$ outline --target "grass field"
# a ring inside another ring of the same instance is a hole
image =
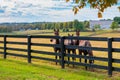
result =
[[[84,69],[83,67],[79,67],[72,69],[73,68],[68,68],[65,70],[61,70],[59,66],[55,66],[55,63],[45,61],[37,60],[32,60],[34,61],[32,62],[36,64],[28,64],[27,63],[27,59],[15,57],[7,56],[8,58],[6,59],[9,59],[4,61],[2,58],[2,54],[1,56],[0,61],[0,80],[4,79],[7,80],[26,80],[49,80],[47,79],[56,80],[91,80],[110,80],[110,78],[107,77],[107,71],[96,69],[95,68],[95,72],[84,71]],[[108,30],[106,34],[105,31],[101,31],[100,32],[96,32],[96,34],[92,36],[97,37],[120,37],[120,34],[118,33],[110,33]],[[107,42],[105,42],[91,41],[92,46],[95,47],[107,47]],[[32,49],[37,50],[48,51],[53,52],[53,48],[51,47],[50,47],[32,46]],[[50,41],[50,39],[32,39],[32,43],[46,43],[51,44]],[[107,52],[98,51],[94,51],[94,56],[101,57],[108,57]],[[20,38],[22,39],[14,38],[8,38],[7,41],[23,42],[27,42],[27,39]],[[7,47],[16,48],[27,49],[27,46],[19,45],[7,44]],[[120,73],[116,73],[116,72],[112,75],[115,76],[111,78],[111,80],[120,80],[120,76],[119,75]],[[93,32],[81,32],[81,36],[88,36],[94,34]],[[44,55],[32,53],[32,55],[39,56],[47,57],[52,58],[54,58],[54,56]],[[26,54],[28,53],[15,51],[9,50],[6,51],[8,52],[20,54],[24,54],[28,55]],[[95,61],[95,64],[104,65],[108,65],[107,62],[97,61]],[[113,59],[114,58],[120,59],[120,54],[118,53],[114,53],[113,55]],[[120,48],[118,41],[117,43],[113,43],[113,47],[118,48]],[[113,66],[118,67],[120,67],[120,64],[118,64],[114,63]],[[60,35],[64,36],[65,35],[67,36],[68,33],[61,33]],[[43,34],[44,35],[53,35],[53,33],[45,33],[47,34]],[[71,34],[75,34],[75,32],[70,32]],[[4,38],[0,38],[0,41],[4,40],[2,39]],[[3,44],[0,44],[0,46],[3,46]],[[37,35],[41,35],[41,34],[37,34]],[[27,71],[29,72],[31,73],[27,73]],[[22,59],[22,62],[18,62],[21,61]],[[1,51],[3,51],[4,50],[0,50]],[[18,76],[13,76],[16,75]],[[26,63],[24,63],[25,61]],[[47,71],[46,69],[47,67]],[[15,65],[17,66],[14,66]],[[18,71],[15,71],[16,70]],[[31,70],[33,71],[30,71]],[[2,74],[3,73],[5,74]],[[100,74],[97,74],[98,73]],[[6,77],[7,76],[9,77]]]
[[[53,32],[53,30],[29,30],[25,31],[15,31],[8,33],[0,33],[2,35],[54,35]],[[111,32],[111,30],[99,30],[101,31],[91,32],[82,32],[81,36],[85,36],[94,35],[98,34]],[[60,31],[60,36],[67,36],[68,33],[75,34],[75,32],[63,32],[61,29]]]
[[[100,74],[96,74],[97,72],[86,71],[78,68],[79,69],[66,68],[68,69],[60,69],[60,68],[53,65],[39,64],[29,64],[24,62],[12,60],[6,60],[0,59],[0,80],[120,80],[120,77],[116,76],[114,76],[110,78],[105,74],[107,73]]]

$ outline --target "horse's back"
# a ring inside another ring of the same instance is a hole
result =
[[[86,40],[80,40],[79,42],[79,46],[85,46],[86,42]]]

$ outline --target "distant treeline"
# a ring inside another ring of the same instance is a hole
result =
[[[18,31],[33,30],[41,30],[48,29],[52,29],[56,28],[61,29],[64,31],[75,30],[73,29],[87,30],[85,29],[89,28],[89,21],[80,22],[77,20],[73,20],[75,21],[63,22],[41,22],[27,23],[1,23],[0,26],[0,32],[7,32]]]
[[[70,31],[70,30],[74,30],[78,29],[82,31],[89,30],[90,26],[90,22],[89,21],[85,21],[81,22],[77,20],[73,20],[75,21],[63,22],[41,22],[27,23],[1,23],[0,26],[0,32],[6,32],[19,31],[34,30],[39,30],[52,29],[57,28],[63,30],[63,32]],[[114,19],[114,21],[111,26],[110,28],[113,29],[113,30],[118,28],[119,27],[116,27],[120,25],[120,17],[114,17],[113,21]],[[96,25],[94,25],[92,29],[92,31],[99,30],[101,26],[98,24]]]

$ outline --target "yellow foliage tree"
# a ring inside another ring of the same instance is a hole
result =
[[[78,5],[73,7],[74,14],[78,14],[77,13],[79,10],[80,9],[84,8],[87,4],[90,4],[90,8],[98,9],[98,18],[102,18],[102,14],[106,8],[110,7],[118,3],[118,0],[72,0],[72,1],[76,4]],[[70,0],[66,0],[66,2],[69,2]],[[120,6],[118,8],[120,11]]]

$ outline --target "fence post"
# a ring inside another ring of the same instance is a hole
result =
[[[64,60],[65,52],[64,39],[64,37],[61,37],[61,68],[64,69],[65,68],[65,64]]]
[[[31,63],[31,36],[29,34],[27,38],[28,40],[28,63]]]
[[[108,74],[111,78],[112,74],[112,38],[108,38]]]
[[[6,54],[7,56],[6,49],[6,37],[8,36],[4,35],[4,59],[6,59]]]

